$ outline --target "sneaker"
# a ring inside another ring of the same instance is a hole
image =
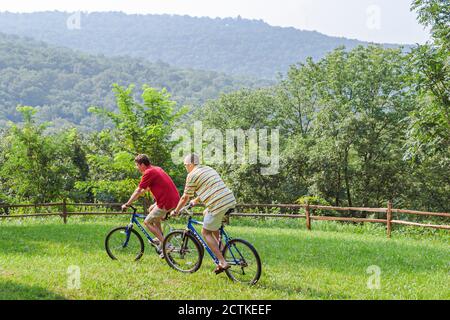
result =
[[[227,266],[223,266],[219,264],[218,264],[214,270],[215,275],[216,274],[219,274],[229,269],[232,266],[229,264],[225,265]]]
[[[174,249],[175,251],[175,247],[173,245],[169,243],[166,247],[166,251],[169,253],[173,251]],[[158,250],[160,257],[161,258],[163,259],[164,257],[164,253],[162,249],[162,245],[160,245],[159,247],[158,245]]]
[[[164,252],[161,250],[159,250],[159,257],[162,259],[164,259]]]

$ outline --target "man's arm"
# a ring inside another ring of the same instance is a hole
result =
[[[135,201],[144,193],[145,193],[145,189],[142,189],[138,187],[133,193],[128,201],[123,205],[122,206],[122,210],[124,210],[128,207]]]
[[[191,197],[194,197],[195,193],[195,184],[191,183],[191,175],[189,174],[186,178],[186,182],[184,192],[178,203],[177,207],[171,212],[171,215],[178,215],[179,211],[184,207]],[[194,201],[198,199],[198,197],[194,200]]]
[[[177,215],[179,213],[180,209],[184,207],[189,200],[190,198],[190,196],[186,194],[183,194],[183,195],[180,199],[176,208],[172,211],[171,215]]]
[[[200,197],[197,197],[190,202],[190,204],[193,206],[199,205],[198,204],[200,201]]]

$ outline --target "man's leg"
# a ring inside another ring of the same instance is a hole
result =
[[[213,234],[214,238],[216,239],[217,243],[219,246],[220,249],[220,231],[218,230],[216,231],[214,231]]]
[[[164,238],[161,226],[161,217],[158,217],[164,212],[160,209],[155,204],[149,208],[149,214],[145,220],[144,219],[144,223],[150,232],[154,234],[156,238],[160,241],[161,245],[164,240]]]
[[[160,219],[155,218],[154,220],[146,222],[146,225],[150,232],[152,232],[160,242],[162,244],[164,240],[164,237],[162,231]]]
[[[223,267],[227,267],[227,263],[224,258],[220,250],[218,241],[219,237],[219,231],[222,221],[223,215],[219,214],[211,215],[207,208],[204,212],[204,218],[203,223],[202,234],[206,242],[215,255],[219,259],[219,264]]]
[[[222,267],[226,267],[228,265],[222,254],[220,250],[219,251],[218,241],[215,235],[218,231],[210,231],[203,228],[202,230],[202,234],[205,240],[209,247],[217,258],[218,258],[219,262]]]

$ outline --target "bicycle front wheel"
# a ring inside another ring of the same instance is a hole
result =
[[[110,231],[105,240],[105,248],[108,254],[113,260],[130,261],[135,261],[139,260],[142,256],[144,252],[144,243],[142,238],[137,231],[133,229],[129,229],[126,227],[119,227]]]
[[[201,245],[195,237],[188,232],[183,230],[176,230],[169,233],[165,238],[163,245],[164,258],[171,267],[181,272],[188,273],[194,273],[200,268],[203,257],[203,252],[201,249]]]
[[[231,266],[228,270],[225,271],[228,276],[232,281],[253,285],[259,280],[262,272],[261,260],[257,251],[250,243],[245,240],[239,239],[233,239],[227,243],[222,252],[225,259]]]

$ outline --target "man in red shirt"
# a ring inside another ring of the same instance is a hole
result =
[[[159,240],[161,245],[163,243],[164,237],[161,226],[161,220],[163,220],[167,213],[174,209],[177,205],[180,198],[179,193],[174,183],[167,173],[162,168],[151,165],[148,155],[142,154],[135,157],[135,163],[138,170],[143,174],[139,185],[130,198],[122,207],[123,211],[128,207],[144,193],[148,190],[153,196],[156,202],[149,209],[149,213],[144,222],[147,227]]]

